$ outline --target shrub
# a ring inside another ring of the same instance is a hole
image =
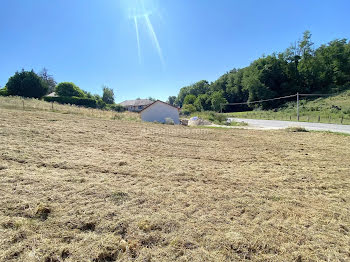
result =
[[[303,127],[290,127],[286,128],[286,131],[291,132],[309,132]]]
[[[62,82],[56,86],[56,92],[59,96],[64,97],[85,97],[85,93],[77,86],[73,83],[69,82]]]
[[[229,121],[231,122],[227,122],[226,125],[229,126],[248,126],[248,123],[244,122],[245,121],[240,122],[234,121]]]
[[[43,99],[48,102],[56,102],[62,104],[70,104],[87,107],[96,108],[97,106],[97,102],[96,100],[91,98],[73,97],[44,97]]]
[[[209,117],[208,119],[213,122],[219,123],[226,122],[227,119],[225,115],[213,112],[211,112],[209,113]]]
[[[108,109],[118,112],[124,112],[126,110],[125,107],[121,106],[123,105],[115,104],[111,104],[113,105],[107,105],[107,109]]]
[[[7,95],[20,96],[25,97],[40,98],[46,94],[48,89],[48,85],[36,74],[32,71],[26,71],[22,70],[21,72],[16,72],[14,76],[11,77],[6,85],[7,89]]]
[[[165,124],[170,125],[175,125],[175,123],[173,119],[171,118],[165,118]]]
[[[106,108],[106,103],[101,99],[97,99],[96,102],[97,108],[102,109]]]

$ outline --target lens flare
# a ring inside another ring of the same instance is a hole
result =
[[[164,67],[164,61],[162,53],[162,49],[161,48],[156,34],[154,30],[154,28],[149,18],[149,15],[145,15],[144,17],[145,17],[146,24],[152,39],[154,44],[156,48],[161,61]]]
[[[138,51],[139,64],[141,64],[141,53],[140,42],[139,35],[138,22],[136,17],[134,17],[135,28],[136,32],[137,43]]]
[[[129,18],[132,19],[135,27],[139,63],[141,64],[142,60],[141,49],[141,36],[140,32],[142,28],[146,28],[153,44],[157,52],[161,62],[164,67],[165,63],[161,47],[155,30],[150,17],[153,14],[157,13],[156,0],[124,0],[124,7],[126,8]]]

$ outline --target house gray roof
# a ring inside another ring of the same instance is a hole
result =
[[[146,106],[154,102],[154,101],[147,99],[138,99],[134,100],[128,100],[124,101],[121,103],[119,104],[125,107],[132,106]]]

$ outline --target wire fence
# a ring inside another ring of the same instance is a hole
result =
[[[246,102],[221,104],[221,113],[223,108],[230,106],[231,107],[247,105],[247,109],[250,105],[261,104],[268,102],[285,99],[290,103],[297,103],[287,107],[286,107],[281,110],[255,110],[230,113],[225,114],[233,117],[246,118],[259,119],[272,120],[295,121],[308,122],[342,124],[350,124],[350,101],[347,105],[348,109],[343,111],[340,106],[333,105],[329,108],[321,108],[317,106],[306,106],[306,100],[310,97],[323,97],[336,96],[336,94],[298,94],[291,95],[268,99]],[[295,98],[294,102],[291,98]],[[304,97],[304,101],[300,99]]]
[[[324,123],[339,124],[350,125],[350,117],[344,116],[336,116],[329,114],[330,115],[324,114],[311,114],[303,113],[299,115],[299,121],[297,114],[281,113],[277,112],[266,112],[253,111],[249,112],[229,113],[226,113],[227,116],[250,119],[274,120],[289,121],[312,122],[315,123]]]

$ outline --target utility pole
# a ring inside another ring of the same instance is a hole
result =
[[[297,121],[299,121],[299,94],[297,91]]]

